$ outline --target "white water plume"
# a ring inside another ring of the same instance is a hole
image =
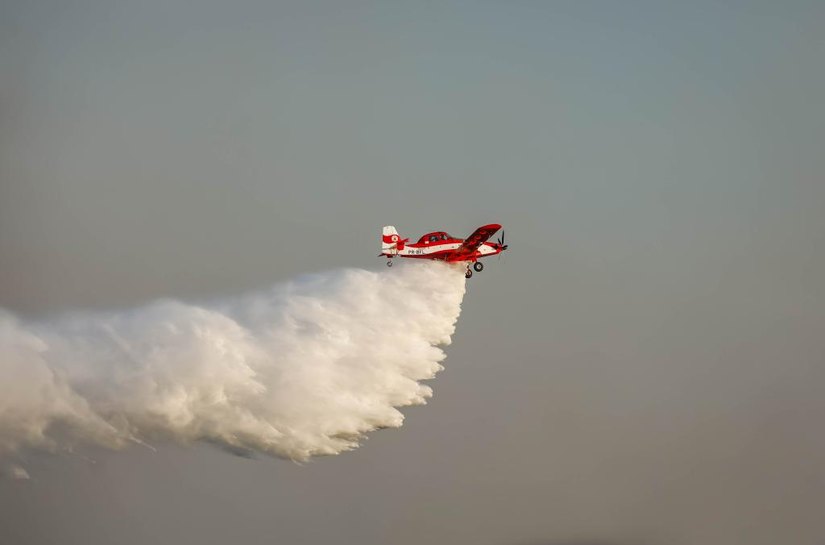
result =
[[[347,269],[309,276],[257,293],[204,306],[165,299],[134,310],[111,313],[73,313],[47,322],[26,322],[0,310],[0,458],[26,448],[64,449],[81,442],[116,448],[132,443],[168,439],[184,442],[207,440],[237,451],[257,451],[301,461],[316,455],[331,455],[355,448],[366,433],[379,428],[401,426],[404,417],[397,408],[424,403],[433,392],[419,381],[434,377],[445,355],[439,347],[450,343],[466,286],[461,268],[427,261],[380,272]]]

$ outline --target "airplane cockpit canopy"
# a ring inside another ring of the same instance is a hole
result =
[[[418,242],[420,244],[426,243],[427,244],[447,241],[453,239],[450,235],[445,232],[433,232],[422,236]]]

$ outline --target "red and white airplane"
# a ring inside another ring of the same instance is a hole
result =
[[[497,242],[487,242],[502,226],[498,224],[489,224],[478,228],[466,239],[455,238],[442,231],[432,232],[424,235],[415,243],[408,243],[408,238],[402,239],[394,226],[384,226],[382,234],[382,253],[378,255],[388,257],[387,266],[392,266],[394,257],[439,260],[450,262],[466,262],[467,266],[465,277],[470,278],[473,274],[471,267],[477,272],[481,272],[485,266],[477,259],[484,257],[500,254],[509,247],[504,242],[504,233]]]

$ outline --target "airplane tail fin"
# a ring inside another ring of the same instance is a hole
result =
[[[382,232],[382,253],[397,251],[399,248],[399,243],[401,240],[399,233],[394,226],[384,226]]]

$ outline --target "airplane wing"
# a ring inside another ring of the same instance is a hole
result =
[[[473,254],[480,246],[497,232],[502,226],[498,224],[490,224],[478,228],[466,239],[464,241],[460,247],[455,250],[455,253],[457,257]]]

